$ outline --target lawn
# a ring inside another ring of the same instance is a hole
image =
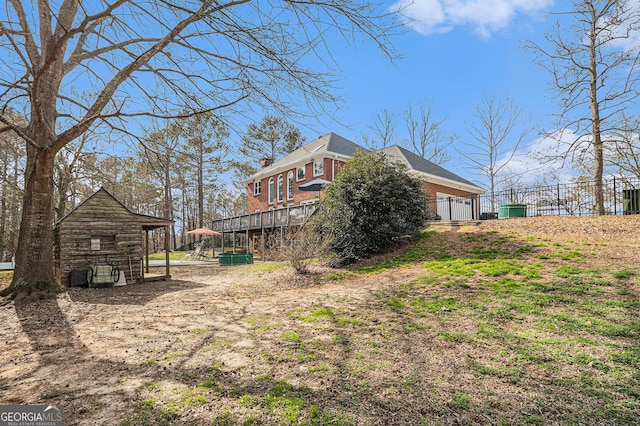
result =
[[[175,281],[107,289],[73,289],[52,299],[0,308],[5,348],[0,370],[0,403],[62,403],[68,424],[160,425],[263,424],[284,425],[427,424],[635,424],[640,415],[640,345],[638,237],[627,232],[629,218],[563,223],[521,219],[476,227],[426,229],[419,239],[396,253],[346,269],[317,268],[309,277],[296,277],[284,263],[267,263],[225,268],[216,265],[175,270]]]

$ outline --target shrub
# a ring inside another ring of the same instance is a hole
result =
[[[339,175],[327,189],[321,210],[317,215],[318,222],[323,233],[333,237],[331,246],[337,255],[339,264],[347,264],[380,253],[384,253],[397,246],[405,235],[417,235],[423,228],[428,215],[427,199],[418,180],[408,174],[405,167],[397,163],[392,163],[383,153],[358,151],[342,168]]]
[[[302,275],[309,272],[309,267],[313,259],[325,257],[330,251],[330,246],[331,242],[327,235],[322,233],[318,232],[315,222],[310,221],[298,228],[290,228],[284,233],[283,238],[285,242],[280,251],[280,255],[294,268],[297,273]]]

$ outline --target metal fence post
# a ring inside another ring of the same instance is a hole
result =
[[[617,198],[616,193],[617,195],[616,182],[616,178],[614,175],[613,180],[613,197],[614,211],[614,215],[617,215]]]
[[[558,183],[557,186],[557,203],[558,215],[562,214],[561,213],[560,208],[560,183]]]
[[[472,220],[476,220],[476,212],[475,199],[475,195],[472,195],[471,198],[471,202],[472,216]]]

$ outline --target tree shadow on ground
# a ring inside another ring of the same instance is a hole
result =
[[[13,304],[22,331],[16,340],[24,336],[28,339],[29,348],[23,359],[25,363],[17,369],[3,389],[8,391],[3,397],[3,403],[27,404],[40,403],[63,405],[65,414],[65,424],[120,424],[123,419],[132,418],[131,410],[144,401],[136,401],[142,389],[152,383],[165,380],[190,386],[206,374],[212,373],[210,368],[196,368],[188,365],[189,359],[217,338],[218,330],[212,329],[202,336],[198,336],[198,340],[182,359],[171,362],[141,362],[136,359],[118,356],[110,357],[108,353],[100,353],[99,345],[85,343],[83,339],[88,337],[86,329],[83,336],[73,325],[79,321],[69,310],[68,304],[96,304],[96,292],[104,296],[104,304],[133,304],[141,305],[164,293],[182,291],[191,291],[205,286],[197,283],[182,281],[174,281],[165,285],[159,291],[157,284],[131,286],[125,294],[132,299],[127,301],[124,294],[116,293],[120,288],[102,289],[73,289],[68,298],[64,294],[36,300],[23,299]],[[180,344],[180,340],[159,340],[156,347],[144,348],[150,353],[168,354],[180,350],[172,346]],[[247,323],[245,309],[236,309],[224,322],[237,329]],[[131,345],[127,346],[127,330],[122,337],[124,347],[133,352]],[[155,329],[156,336],[164,337]]]
[[[184,291],[190,291],[205,287],[206,285],[190,281],[178,280],[167,281],[147,282],[140,284],[133,284],[122,286],[103,288],[86,288],[76,287],[68,289],[68,294],[72,301],[79,303],[119,305],[143,305],[158,297],[162,296],[169,293]]]
[[[316,293],[274,293],[276,297],[263,297],[260,281],[248,279],[244,285],[252,291],[239,295],[205,290],[212,286],[190,281],[143,284],[110,289],[76,289],[55,299],[29,304],[15,304],[19,320],[35,355],[31,357],[33,369],[8,386],[13,402],[63,403],[69,424],[164,424],[168,425],[233,424],[437,424],[540,423],[564,423],[569,410],[578,413],[589,403],[588,390],[579,382],[560,385],[533,359],[513,374],[514,366],[492,358],[500,348],[509,356],[526,347],[510,327],[520,323],[520,313],[498,309],[504,304],[511,308],[506,296],[491,298],[493,306],[479,307],[477,298],[494,290],[491,284],[501,279],[501,269],[486,269],[478,282],[465,282],[467,268],[522,255],[522,263],[535,260],[537,250],[558,251],[555,247],[537,248],[534,241],[525,242],[490,233],[456,234],[430,236],[416,252],[409,250],[371,269],[382,272],[367,279],[369,296],[351,297],[350,284],[355,292],[362,282],[341,281],[339,293],[329,293],[327,286]],[[145,323],[132,323],[122,334],[122,342],[113,340],[122,331],[102,326],[96,319],[108,321],[112,312],[121,313],[128,320],[137,312],[149,312]],[[403,269],[382,270],[409,263],[415,268],[429,261],[431,270],[423,276],[402,275]],[[565,387],[586,402],[551,400],[566,394]],[[436,283],[431,275],[445,271],[450,276],[459,270],[462,276],[440,277]],[[636,392],[635,379],[625,381],[630,391]],[[630,349],[624,353],[632,363],[636,354]],[[133,357],[137,344],[145,355]],[[156,340],[140,338],[140,333],[149,333]],[[113,347],[100,348],[101,337]],[[79,322],[84,326],[82,337],[76,329]],[[229,363],[232,354],[243,362]],[[628,313],[638,304],[629,300]],[[464,313],[477,308],[476,317]],[[174,297],[154,298],[172,293]],[[475,320],[485,323],[481,330]],[[537,412],[542,405],[548,413]]]

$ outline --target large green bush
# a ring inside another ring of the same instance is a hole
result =
[[[321,229],[333,237],[332,249],[336,252],[340,264],[345,264],[377,254],[386,252],[395,247],[403,236],[418,234],[424,227],[428,210],[427,199],[420,187],[420,182],[409,175],[404,166],[390,161],[383,153],[358,151],[352,159],[345,164],[332,184],[328,186],[321,211],[317,216],[320,221]]]

